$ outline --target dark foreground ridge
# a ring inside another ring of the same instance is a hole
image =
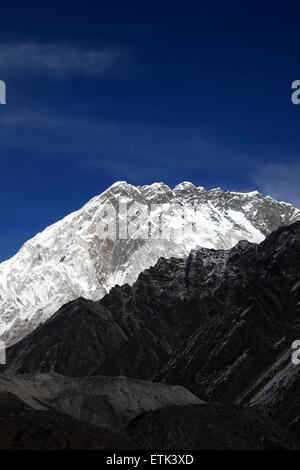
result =
[[[271,421],[241,407],[205,404],[183,388],[125,378],[96,377],[76,379],[65,378],[56,374],[39,374],[0,378],[0,415],[2,419],[0,430],[0,449],[22,450],[27,449],[112,449],[180,450],[231,449],[241,450],[280,449],[284,450],[295,449],[299,446],[295,439]]]
[[[193,252],[185,259],[160,259],[154,267],[143,272],[133,286],[116,286],[100,302],[92,302],[81,298],[69,303],[27,337],[9,349],[7,366],[1,371],[9,375],[44,372],[56,372],[68,377],[109,376],[123,375],[128,377],[182,385],[204,401],[219,403],[219,409],[210,404],[210,420],[217,419],[223,409],[229,426],[235,421],[230,407],[234,404],[244,407],[254,421],[252,438],[249,430],[249,445],[255,447],[261,429],[255,413],[269,417],[299,437],[300,399],[297,392],[300,385],[300,367],[291,363],[291,343],[300,337],[299,317],[300,313],[300,222],[274,231],[260,246],[243,241],[229,251],[201,249]],[[142,435],[155,446],[155,434],[151,436],[153,421],[170,423],[171,430],[174,413],[171,409],[163,411],[153,411],[145,418],[136,418],[134,436],[142,443]],[[234,441],[229,431],[222,445],[237,448],[243,447],[243,439]],[[188,422],[188,429],[194,429],[188,411],[181,416]],[[193,442],[198,442],[198,429],[196,425]],[[264,436],[265,448],[274,445]],[[224,429],[218,424],[215,432],[223,433]],[[168,436],[167,426],[160,434]],[[184,438],[185,445],[195,447]],[[245,414],[240,423],[248,419]]]

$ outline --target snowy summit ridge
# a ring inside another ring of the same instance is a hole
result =
[[[224,192],[219,188],[208,191],[189,182],[178,184],[173,190],[162,182],[141,186],[134,186],[124,181],[118,181],[100,195],[93,198],[79,210],[72,213],[26,242],[15,256],[0,264],[0,339],[13,342],[30,332],[40,323],[45,321],[64,304],[79,297],[97,300],[101,298],[116,284],[133,283],[137,278],[140,272],[154,265],[160,257],[166,258],[187,256],[191,250],[201,247],[217,249],[230,249],[242,239],[258,244],[272,231],[282,225],[288,225],[300,219],[300,211],[289,204],[278,202],[257,192],[244,193]],[[165,207],[161,216],[159,208],[150,214],[149,222],[155,224],[160,215],[164,225],[173,228],[173,239],[138,238],[137,235],[145,229],[134,212],[129,216],[129,222],[136,224],[136,236],[113,240],[110,236],[99,238],[97,228],[105,216],[105,206],[109,204],[116,207],[119,200],[125,201],[129,206],[134,203],[146,205],[153,204]],[[185,210],[185,219],[190,224],[183,234],[178,228],[182,223],[182,214],[179,207]]]

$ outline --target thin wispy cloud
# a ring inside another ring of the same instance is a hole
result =
[[[7,112],[1,116],[1,121],[2,125],[5,125],[10,128],[25,128],[46,129],[50,130],[54,128],[80,128],[100,131],[103,128],[102,121],[89,119],[82,117],[77,118],[73,117],[67,117],[50,113],[47,114],[42,112],[30,111],[25,111],[23,112]]]
[[[259,189],[263,194],[271,196],[277,200],[291,203],[300,209],[300,192],[299,188],[300,174],[300,163],[295,162],[290,164],[278,163],[269,164],[260,168],[254,178],[254,180]]]
[[[21,44],[0,44],[0,70],[8,72],[20,72],[28,74],[45,74],[54,78],[59,78],[80,75],[100,77],[113,69],[125,60],[124,53],[116,49],[83,49],[58,43],[46,44],[40,44],[32,42]]]

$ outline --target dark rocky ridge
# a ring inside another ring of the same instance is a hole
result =
[[[291,436],[270,420],[248,409],[243,409],[232,406],[222,406],[214,404],[210,405],[177,406],[161,408],[136,418],[129,425],[129,436],[138,443],[140,448],[152,450],[158,449],[171,450],[281,450],[298,449],[298,444]]]
[[[241,242],[229,252],[204,249],[193,251],[187,259],[160,259],[156,266],[143,272],[133,286],[116,286],[99,302],[88,301],[82,298],[65,305],[50,319],[8,351],[8,362],[3,371],[9,374],[53,371],[69,376],[106,375],[122,375],[183,385],[201,398],[228,404],[234,402],[254,406],[296,432],[300,406],[295,397],[300,384],[300,368],[291,364],[289,354],[292,341],[300,337],[299,319],[300,285],[300,222],[287,227],[281,227],[259,245]],[[275,394],[273,383],[277,376],[280,393]]]

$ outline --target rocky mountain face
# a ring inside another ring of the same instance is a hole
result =
[[[242,256],[227,270],[222,282],[214,294],[216,303],[209,320],[194,332],[181,350],[176,352],[166,366],[157,375],[155,379],[183,384],[197,395],[201,395],[204,399],[222,402],[233,402],[254,407],[298,433],[300,431],[298,422],[300,414],[299,402],[296,392],[300,385],[300,368],[291,362],[292,342],[300,337],[300,223],[288,227],[284,227],[275,232],[257,247],[247,246]]]
[[[193,251],[185,258],[159,259],[156,265],[141,273],[133,285],[116,286],[98,302],[81,298],[67,304],[36,330],[7,351],[7,366],[1,370],[7,375],[53,371],[69,376],[125,375],[129,377],[182,385],[201,399],[228,407],[234,404],[270,417],[282,426],[299,436],[300,403],[297,392],[300,385],[300,367],[291,363],[291,343],[300,337],[300,221],[272,232],[260,245],[242,241],[230,250],[218,250],[203,248]],[[149,414],[150,423],[138,422],[145,434],[150,432],[152,419]],[[155,414],[155,419],[161,420],[161,414]]]
[[[291,206],[254,193],[224,193],[219,189],[208,191],[184,182],[172,190],[163,184],[135,187],[120,181],[76,212],[50,227],[25,244],[14,258],[0,265],[0,336],[13,345],[7,350],[7,364],[0,367],[0,449],[60,448],[115,449],[299,449],[300,435],[300,368],[291,362],[292,342],[300,338],[300,212]]]
[[[0,339],[12,344],[48,319],[64,304],[80,297],[95,301],[101,299],[114,285],[133,284],[141,272],[155,264],[159,258],[182,257],[187,256],[191,250],[201,247],[220,250],[229,249],[242,239],[259,244],[273,229],[300,220],[300,211],[287,204],[277,202],[256,192],[244,193],[224,192],[220,189],[206,190],[185,182],[172,189],[162,183],[156,183],[150,186],[135,187],[124,182],[118,182],[102,194],[94,198],[78,211],[71,214],[28,241],[13,258],[0,264]],[[188,334],[189,324],[180,336]],[[161,350],[167,350],[170,346],[164,345]]]

